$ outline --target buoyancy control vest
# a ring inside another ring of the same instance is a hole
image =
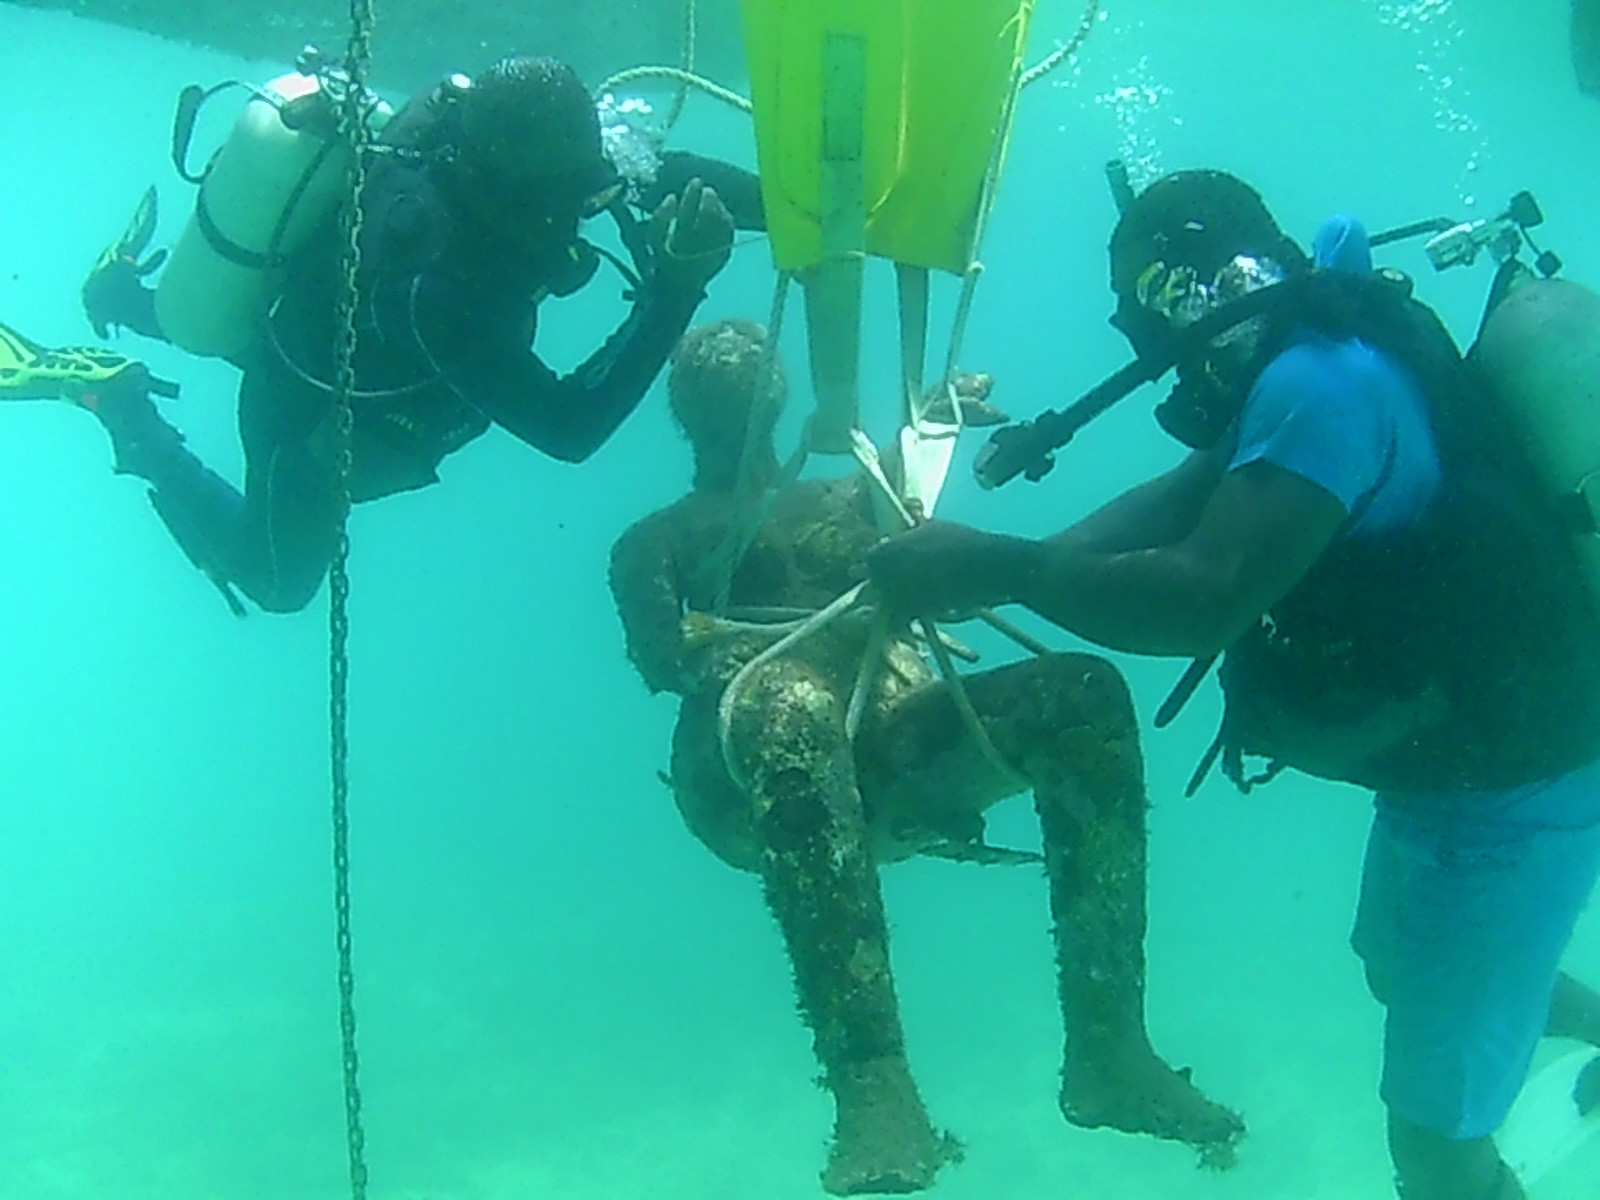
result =
[[[1227,652],[1221,674],[1227,706],[1220,741],[1225,770],[1243,784],[1243,755],[1262,755],[1276,764],[1389,792],[1447,792],[1510,787],[1558,774],[1600,756],[1600,615],[1587,589],[1569,533],[1506,420],[1435,314],[1390,277],[1319,271],[1274,320],[1269,344],[1281,350],[1292,328],[1309,328],[1337,339],[1358,338],[1398,362],[1420,387],[1441,463],[1441,486],[1418,521],[1403,529],[1374,536],[1345,536],[1334,542],[1302,580]]]

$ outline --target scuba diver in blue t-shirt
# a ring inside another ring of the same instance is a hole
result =
[[[761,221],[754,175],[680,154],[663,158],[656,178],[634,191],[607,158],[595,102],[570,68],[552,59],[513,56],[471,80],[457,75],[413,101],[383,127],[371,158],[362,211],[349,495],[359,502],[431,484],[440,461],[496,424],[555,459],[582,462],[606,441],[643,398],[730,251],[735,224]],[[259,289],[269,275],[278,285],[274,298],[230,297],[223,286],[169,287],[186,245],[181,241],[155,291],[140,283],[165,255],[138,261],[154,229],[153,194],[83,286],[84,309],[102,337],[115,326],[228,359],[243,370],[238,417],[246,464],[243,494],[203,465],[149,399],[146,373],[129,359],[108,366],[99,352],[51,352],[1,330],[0,349],[10,361],[0,397],[60,394],[92,408],[111,436],[117,470],[149,481],[151,502],[187,554],[242,612],[234,588],[267,611],[298,611],[313,597],[333,556],[339,512],[336,364],[342,271],[336,202],[291,254],[253,254],[218,227],[243,215],[272,222],[249,177],[221,179],[230,150],[226,145],[203,181],[183,271]],[[570,294],[592,276],[598,252],[579,236],[580,222],[607,210],[616,216],[639,268],[630,316],[609,340],[573,373],[561,377],[531,351],[538,305],[545,296]],[[268,139],[294,137],[296,102],[260,92]],[[315,180],[318,157],[293,184],[292,205]],[[728,206],[698,175],[711,174],[734,190]],[[86,357],[76,379],[50,365],[72,356]],[[233,157],[259,168],[267,152],[248,146]],[[655,212],[648,226],[631,220],[628,202]],[[231,306],[246,315],[229,326],[219,315]]]
[[[1351,219],[1331,221],[1317,237],[1315,265],[1279,228],[1253,189],[1221,171],[1184,171],[1127,196],[1109,248],[1118,326],[1146,362],[1178,363],[1179,379],[1164,422],[1194,449],[1178,467],[1128,492],[1062,533],[1036,542],[935,520],[882,543],[868,556],[869,575],[883,602],[898,613],[939,615],[1016,602],[1096,644],[1136,654],[1223,658],[1225,720],[1211,755],[1244,787],[1246,754],[1378,793],[1353,941],[1387,1017],[1382,1086],[1398,1188],[1404,1200],[1515,1200],[1525,1193],[1491,1141],[1523,1083],[1540,1036],[1567,1036],[1600,1046],[1600,998],[1557,967],[1600,868],[1600,625],[1565,521],[1479,380],[1434,315],[1411,299],[1405,279],[1372,270],[1365,233]],[[1218,318],[1278,289],[1297,300],[1221,323]]]

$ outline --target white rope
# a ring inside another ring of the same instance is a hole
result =
[[[1019,791],[1028,784],[1028,779],[1005,759],[994,744],[973,704],[960,674],[950,659],[949,651],[937,636],[932,620],[920,619],[919,623],[963,723],[972,735],[982,754],[1002,776],[1013,782]]]
[[[866,585],[861,582],[793,629],[781,639],[755,656],[740,669],[724,689],[718,703],[718,733],[726,767],[730,776],[739,787],[748,790],[748,781],[742,777],[729,753],[729,740],[734,709],[740,692],[760,668],[824,628],[856,603]]]
[[[640,66],[619,72],[605,79],[596,90],[596,94],[602,95],[608,91],[614,91],[626,84],[648,79],[666,79],[698,90],[745,113],[753,112],[751,101],[737,93],[693,72],[678,67],[662,66]]]
[[[783,271],[777,276],[761,360],[756,373],[756,392],[748,409],[734,492],[736,499],[754,492],[751,483],[760,431],[770,430],[769,411],[776,402],[777,348],[783,325],[788,289],[793,276],[791,272]],[[713,612],[722,614],[730,603],[732,579],[742,558],[756,537],[770,510],[772,500],[780,481],[797,477],[804,460],[803,455],[799,464],[791,463],[782,473],[782,478],[753,505],[743,521],[733,519],[707,567],[713,587]]]
[[[858,666],[846,712],[845,724],[847,736],[853,743],[858,734],[883,664],[890,635],[889,615],[880,608],[874,612],[866,645]]]

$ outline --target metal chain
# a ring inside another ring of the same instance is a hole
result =
[[[350,0],[350,34],[346,52],[340,112],[341,133],[349,150],[348,182],[341,219],[343,280],[337,313],[336,380],[336,496],[338,519],[334,557],[330,569],[329,652],[330,711],[330,748],[335,918],[343,1087],[352,1200],[365,1199],[368,1182],[359,1080],[351,919],[349,836],[349,697],[349,533],[352,407],[356,386],[355,370],[362,207],[370,133],[368,121],[370,102],[366,82],[370,71],[374,0]]]

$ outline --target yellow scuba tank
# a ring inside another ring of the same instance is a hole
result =
[[[1552,278],[1528,282],[1513,288],[1488,316],[1470,357],[1517,427],[1543,481],[1575,512],[1574,527],[1584,530],[1577,545],[1592,595],[1600,601],[1600,294],[1568,279]]]
[[[346,175],[349,154],[334,125],[331,98],[314,63],[302,60],[301,67],[257,89],[201,176],[194,212],[173,249],[156,290],[155,307],[163,332],[175,345],[201,356],[234,357],[246,348],[277,291],[282,264],[337,203]],[[212,93],[189,88],[180,104],[174,149],[180,171],[193,181],[180,159],[198,108]],[[369,107],[369,125],[379,130],[392,111],[374,96]]]

